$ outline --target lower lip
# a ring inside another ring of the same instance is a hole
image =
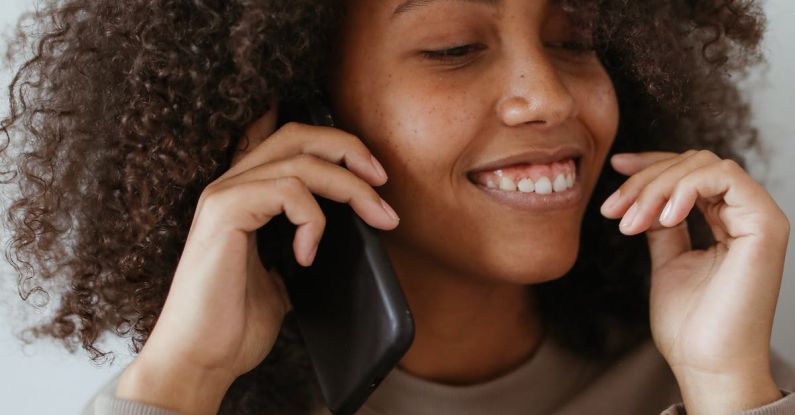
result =
[[[577,174],[573,187],[562,192],[554,192],[547,194],[539,194],[534,192],[504,191],[497,188],[492,189],[477,183],[471,182],[478,188],[483,191],[491,198],[497,202],[519,210],[538,212],[555,211],[578,206],[582,198],[582,187],[579,180],[579,176]]]

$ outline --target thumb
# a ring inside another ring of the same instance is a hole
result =
[[[665,264],[669,261],[691,250],[691,240],[688,228],[687,221],[683,220],[678,224],[672,227],[666,227],[659,223],[659,219],[655,219],[654,223],[645,233],[649,247],[652,271],[657,269]]]

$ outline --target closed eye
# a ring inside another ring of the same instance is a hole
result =
[[[463,59],[476,52],[485,49],[485,45],[479,44],[467,44],[443,49],[422,51],[423,57],[433,60],[444,61],[455,61]]]

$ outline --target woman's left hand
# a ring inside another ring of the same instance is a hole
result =
[[[772,379],[769,354],[772,326],[781,283],[790,228],[788,219],[765,189],[732,160],[720,158],[709,150],[691,150],[681,154],[664,152],[625,153],[614,155],[611,161],[617,171],[630,177],[600,209],[607,218],[623,218],[618,228],[629,236],[646,231],[651,260],[650,324],[655,345],[670,366],[679,384],[688,413],[724,413],[757,407],[781,398],[780,392]],[[704,250],[693,250],[685,219],[695,205],[703,213],[717,243]]]

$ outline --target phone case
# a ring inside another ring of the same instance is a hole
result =
[[[258,251],[264,264],[274,263],[273,254],[280,252],[277,267],[282,275],[291,301],[298,326],[313,364],[322,393],[328,407],[335,414],[353,414],[366,400],[379,383],[395,366],[411,345],[414,335],[414,321],[386,252],[375,229],[363,222],[348,204],[339,203],[314,195],[327,218],[326,224],[313,265],[306,269],[295,261],[292,245],[295,227],[283,214],[274,218],[257,232]],[[308,107],[306,111],[311,124],[333,125],[330,115],[320,107]],[[288,112],[283,117],[296,120],[297,115]],[[269,235],[268,228],[276,237]]]

